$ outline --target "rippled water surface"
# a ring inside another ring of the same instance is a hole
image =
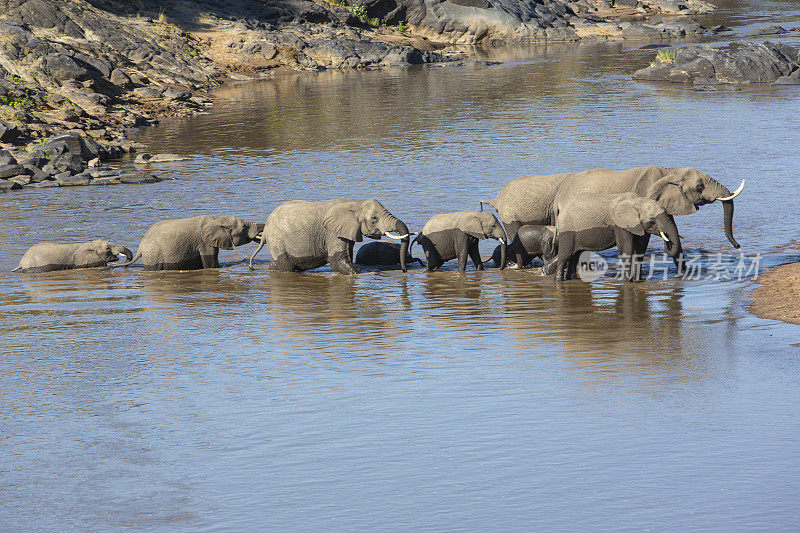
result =
[[[736,202],[735,232],[746,254],[761,254],[761,268],[796,260],[800,89],[788,87],[710,93],[631,81],[630,73],[651,61],[654,52],[620,44],[512,49],[492,52],[508,61],[492,68],[434,67],[368,72],[309,73],[221,87],[212,114],[148,129],[139,136],[156,151],[192,155],[188,161],[159,167],[170,180],[155,185],[35,190],[0,196],[0,524],[3,530],[394,530],[398,529],[563,531],[632,530],[792,531],[800,529],[800,348],[797,327],[755,318],[745,310],[752,281],[666,280],[627,285],[612,278],[557,283],[532,271],[439,272],[368,272],[352,278],[325,270],[303,274],[270,273],[265,251],[253,272],[244,263],[255,245],[221,253],[222,269],[200,272],[144,272],[139,268],[28,275],[8,273],[28,246],[39,241],[79,241],[101,236],[133,248],[151,223],[168,218],[223,212],[262,222],[274,207],[291,198],[376,197],[415,230],[433,213],[477,208],[477,199],[492,198],[504,183],[523,174],[655,164],[698,167],[733,188],[745,177],[748,185]],[[730,254],[719,204],[677,219],[689,254]],[[796,4],[768,4],[746,23],[759,23],[797,20]],[[736,26],[747,6],[736,4],[716,17]]]

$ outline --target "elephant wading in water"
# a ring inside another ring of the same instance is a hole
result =
[[[540,258],[544,262],[543,270],[548,273],[549,266],[553,265],[555,261],[555,246],[554,242],[555,230],[555,226],[535,225],[527,225],[520,227],[510,247],[523,251],[523,260],[525,262],[521,265],[516,265],[516,268],[523,268],[536,258]],[[499,245],[494,251],[490,259],[494,262],[495,267],[499,267],[501,260],[501,248]]]
[[[305,271],[329,264],[334,271],[345,274],[354,274],[358,272],[353,265],[353,253],[354,243],[363,241],[363,236],[378,240],[384,235],[400,240],[399,261],[403,272],[407,271],[406,257],[410,238],[407,226],[388,211],[381,203],[374,199],[358,200],[341,198],[320,202],[293,200],[278,206],[268,218],[259,247],[250,258],[250,264],[266,242],[271,255],[270,269],[282,271]]]
[[[500,268],[506,268],[506,251],[507,239],[503,228],[495,216],[488,212],[472,211],[463,211],[454,213],[434,215],[426,224],[420,234],[415,239],[424,249],[427,262],[427,268],[429,272],[439,268],[444,262],[458,258],[458,271],[465,271],[468,257],[472,260],[477,270],[484,270],[478,248],[479,239],[492,238],[500,241],[501,253]]]
[[[28,249],[21,259],[19,265],[12,271],[21,271],[25,273],[34,273],[83,268],[104,267],[110,262],[118,261],[118,255],[123,255],[130,261],[133,253],[127,248],[115,245],[105,240],[96,240],[91,242],[71,244],[39,243]]]
[[[221,216],[203,215],[189,218],[164,220],[152,225],[144,236],[133,259],[118,266],[127,266],[142,258],[145,270],[193,270],[219,267],[218,257],[219,249],[232,250],[237,246],[244,245],[256,239],[265,225],[252,223],[233,216]]]
[[[522,261],[524,250],[513,244],[514,237],[521,226],[528,224],[555,224],[557,209],[564,202],[579,194],[588,193],[599,195],[629,192],[658,201],[665,209],[669,216],[695,213],[700,206],[720,200],[723,205],[725,235],[735,248],[739,248],[732,231],[732,222],[734,209],[733,200],[742,190],[745,182],[733,193],[714,179],[694,168],[668,168],[656,166],[647,166],[619,171],[596,169],[575,173],[565,173],[543,176],[530,175],[517,178],[503,187],[495,199],[481,202],[492,205],[498,212],[512,242],[511,252],[517,262]],[[674,258],[680,274],[683,269],[682,250],[678,250]]]
[[[581,194],[563,204],[556,221],[556,243],[558,251],[556,271],[556,279],[569,279],[575,272],[581,251],[601,251],[617,246],[626,269],[625,276],[628,281],[639,281],[641,271],[641,260],[646,250],[649,234],[660,235],[664,240],[668,256],[673,257],[681,250],[677,227],[662,205],[654,200],[638,196],[632,193],[609,195]]]
[[[355,257],[355,263],[360,265],[371,266],[394,266],[400,264],[400,252],[401,244],[396,243],[382,242],[369,242],[359,248]],[[425,266],[421,259],[413,257],[407,251],[405,260],[407,265],[417,261],[421,266]]]

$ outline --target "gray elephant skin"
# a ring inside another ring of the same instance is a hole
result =
[[[446,262],[453,259],[458,259],[458,271],[465,271],[468,257],[472,260],[477,270],[483,270],[483,266],[478,249],[479,239],[493,238],[500,241],[501,251],[500,268],[505,268],[507,239],[502,226],[493,214],[480,211],[462,211],[454,213],[434,215],[426,224],[421,233],[414,239],[423,247],[426,258],[428,272],[438,269]]]
[[[227,216],[203,215],[189,218],[164,220],[156,223],[148,229],[140,243],[135,258],[119,266],[127,266],[142,258],[145,270],[194,270],[219,267],[218,255],[219,249],[232,250],[237,246],[249,243],[256,239],[263,229],[264,225],[249,222],[237,217]]]
[[[271,255],[270,269],[281,271],[305,271],[329,264],[336,273],[353,274],[358,273],[353,264],[353,243],[363,241],[363,237],[378,239],[385,235],[400,240],[399,257],[402,271],[407,272],[406,256],[410,238],[407,226],[388,211],[381,203],[374,199],[358,200],[339,198],[320,202],[293,200],[279,206],[269,215],[259,247],[251,258],[251,262],[266,242]]]
[[[523,264],[517,264],[515,268],[523,268],[530,264],[534,259],[539,258],[544,262],[546,272],[549,264],[553,263],[555,258],[555,247],[554,243],[555,231],[555,227],[547,225],[525,225],[520,227],[510,247],[523,250]],[[497,246],[494,251],[491,257],[495,267],[499,267],[501,263],[501,246]]]
[[[20,271],[24,273],[34,273],[83,268],[104,267],[110,262],[118,261],[118,255],[123,255],[130,261],[132,257],[132,253],[128,248],[116,245],[104,240],[95,240],[89,242],[68,244],[46,243],[39,243],[28,249],[21,259],[19,265],[12,271]]]
[[[401,244],[379,241],[365,244],[358,249],[355,256],[355,264],[367,266],[400,266],[400,252]],[[412,256],[407,251],[405,261],[407,265],[417,262],[424,267],[423,260]]]
[[[555,224],[556,210],[560,204],[579,194],[615,194],[630,192],[659,201],[669,216],[695,213],[700,206],[719,200],[723,203],[725,235],[735,248],[740,248],[733,235],[732,226],[734,207],[733,200],[742,190],[744,183],[733,194],[724,186],[706,174],[694,168],[669,168],[657,166],[647,166],[619,171],[596,169],[576,173],[572,172],[544,176],[530,175],[518,178],[505,185],[493,200],[481,202],[492,205],[498,212],[512,243],[520,227],[527,224]],[[513,245],[511,252],[518,262],[522,260],[524,251]],[[675,257],[680,272],[683,267],[681,249]]]
[[[575,272],[580,253],[584,251],[601,251],[617,246],[625,265],[624,275],[628,281],[638,281],[641,277],[641,260],[646,250],[650,233],[664,238],[667,255],[674,258],[680,251],[680,238],[674,221],[659,202],[630,193],[606,195],[584,194],[575,196],[561,205],[556,222],[556,243],[558,251],[556,270],[556,279],[569,279]]]

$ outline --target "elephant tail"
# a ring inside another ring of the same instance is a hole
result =
[[[142,253],[141,250],[137,250],[136,254],[133,258],[126,262],[115,265],[108,265],[112,268],[125,267],[129,266],[135,262],[142,257]]]
[[[253,270],[253,260],[263,247],[265,243],[266,239],[265,235],[262,232],[262,237],[261,237],[259,245],[257,248],[250,257],[249,264],[250,269]]]
[[[485,203],[486,204],[492,206],[493,209],[499,213],[499,212],[492,202],[494,201],[480,200],[479,199],[480,207],[480,211],[483,211],[483,207]]]

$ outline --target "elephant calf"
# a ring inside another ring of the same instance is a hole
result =
[[[628,281],[639,281],[641,271],[641,262],[649,241],[649,234],[660,235],[665,242],[667,254],[674,258],[681,250],[678,231],[674,221],[658,201],[629,193],[604,195],[588,194],[577,195],[559,206],[556,219],[556,244],[558,252],[557,258],[556,279],[569,279],[575,272],[581,251],[601,251],[617,246],[625,261],[625,276]]]
[[[118,261],[118,255],[123,255],[130,261],[133,253],[127,248],[115,245],[105,240],[96,240],[90,242],[70,244],[39,243],[28,249],[21,259],[19,265],[12,271],[21,271],[25,273],[35,273],[82,268],[105,267],[110,262]]]
[[[144,235],[134,258],[121,265],[126,267],[142,257],[145,270],[192,270],[219,267],[218,257],[219,249],[231,250],[240,245],[246,244],[256,239],[265,225],[252,223],[233,216],[221,216],[203,215],[189,218],[165,220],[155,223]]]
[[[524,225],[519,228],[515,237],[510,246],[512,249],[517,250],[522,253],[514,254],[522,257],[523,263],[516,266],[516,268],[522,268],[531,263],[534,259],[539,258],[544,262],[544,269],[547,274],[550,267],[555,264],[555,260],[556,256],[554,248],[555,227],[544,225]],[[501,262],[500,254],[501,256],[499,245],[495,250],[491,258],[497,268]]]
[[[495,216],[490,213],[481,211],[462,211],[454,213],[434,215],[426,224],[421,233],[414,239],[423,247],[427,262],[427,271],[430,272],[440,268],[443,263],[458,258],[458,271],[465,271],[468,257],[472,260],[477,270],[484,270],[478,248],[479,239],[494,238],[500,241],[501,253],[500,268],[505,268],[507,239],[504,230]]]
[[[358,249],[355,259],[356,264],[368,266],[400,266],[400,251],[401,245],[398,243],[392,243],[379,241],[365,244]],[[413,257],[407,251],[405,260],[406,264],[417,262],[424,267],[423,260]]]

